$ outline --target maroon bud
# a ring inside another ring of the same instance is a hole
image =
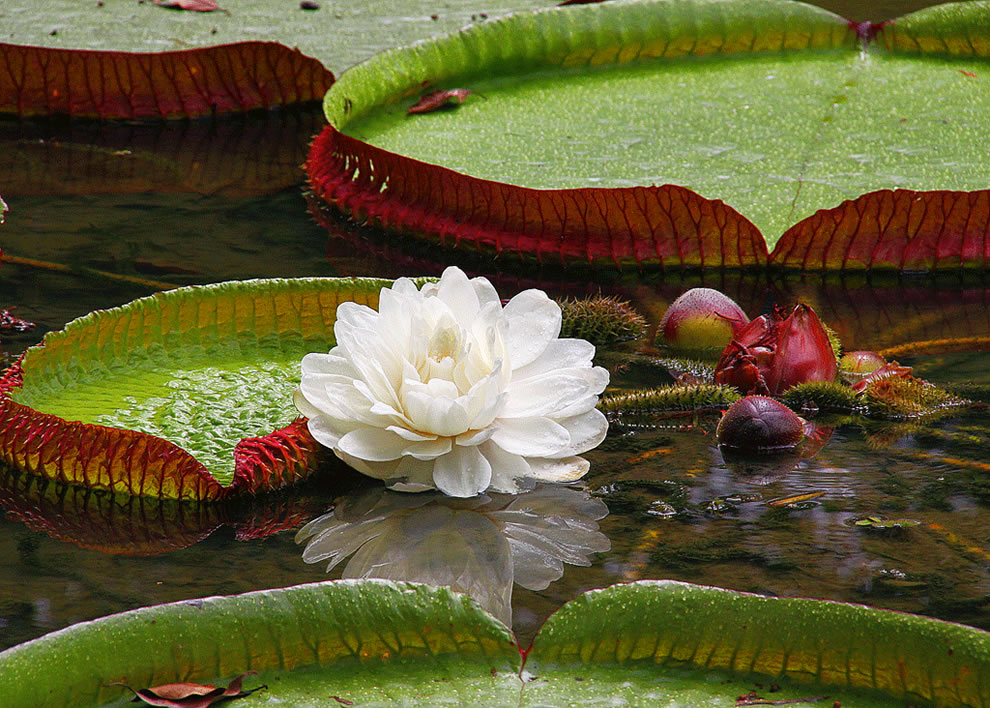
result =
[[[804,439],[804,428],[805,422],[785,405],[771,398],[760,396],[747,396],[734,403],[724,414],[716,428],[716,436],[720,446],[736,452],[763,454],[769,454],[791,450]]]

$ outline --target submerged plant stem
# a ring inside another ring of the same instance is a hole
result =
[[[142,278],[83,267],[73,267],[63,264],[35,259],[13,256],[5,252],[2,257],[2,262],[27,267],[55,272],[74,274],[78,276],[126,283],[156,290],[168,290],[176,288],[180,285]]]

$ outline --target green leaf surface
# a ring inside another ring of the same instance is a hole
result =
[[[551,0],[502,0],[496,5],[478,3],[473,0],[446,0],[442,4],[429,0],[363,0],[359,2],[321,2],[319,11],[303,11],[298,1],[245,0],[223,3],[226,13],[205,13],[170,11],[146,2],[108,0],[101,5],[75,0],[46,0],[43,4],[28,0],[5,0],[0,7],[0,41],[56,48],[149,52],[158,52],[245,41],[277,41],[297,48],[305,55],[316,58],[336,73],[384,49],[405,44],[516,10],[553,5]]]
[[[249,704],[313,706],[334,705],[334,698],[360,705],[427,705],[558,706],[580,704],[682,706],[725,706],[754,690],[763,700],[825,700],[846,706],[985,705],[989,696],[990,636],[980,630],[916,616],[825,601],[771,598],[670,581],[643,581],[590,592],[563,606],[540,631],[524,663],[508,629],[464,596],[430,586],[374,580],[321,583],[148,607],[76,625],[0,653],[0,691],[5,707],[122,704],[129,695],[109,681],[123,679],[135,687],[178,681],[215,683],[249,670],[259,672],[244,687],[267,684],[268,689],[253,696]]]
[[[308,436],[291,401],[302,356],[311,351],[327,351],[333,344],[332,330],[338,303],[347,300],[375,306],[379,291],[389,280],[311,278],[307,279],[240,281],[166,291],[108,311],[97,311],[72,322],[27,352],[18,370],[8,372],[3,388],[14,389],[12,397],[0,401],[0,453],[8,464],[55,479],[134,494],[212,499],[220,493],[218,485],[244,484],[252,492],[281,485],[311,465],[316,446]],[[169,468],[170,460],[178,460],[180,471]]]
[[[916,13],[893,23],[863,50],[850,23],[823,10],[784,0],[659,0],[655,2],[609,2],[517,15],[436,40],[385,53],[345,73],[326,96],[327,116],[336,127],[379,148],[486,180],[544,189],[676,184],[727,203],[755,223],[772,246],[788,227],[822,209],[875,190],[892,188],[974,190],[988,187],[982,146],[990,143],[990,93],[979,88],[990,78],[986,2],[959,3]],[[456,109],[415,116],[405,115],[426,85],[429,89],[464,88],[476,92]],[[905,37],[927,49],[912,51]]]
[[[734,696],[719,683],[730,673],[757,681],[756,675],[779,678],[788,698],[826,694],[844,706],[891,706],[930,702],[940,705],[985,705],[990,699],[990,635],[981,630],[931,619],[848,604],[802,599],[779,599],[669,581],[644,581],[590,592],[569,603],[551,617],[535,638],[525,670],[547,680],[548,690],[565,700],[585,695],[573,680],[587,672],[592,696],[606,694],[608,676],[629,678],[630,684],[619,689],[631,699],[646,689],[653,705],[731,705]],[[679,686],[689,668],[693,672],[693,686],[683,695]]]
[[[131,693],[106,683],[120,679],[137,688],[178,681],[202,682],[255,670],[260,674],[245,681],[245,689],[264,682],[270,689],[255,695],[247,705],[335,706],[334,695],[360,705],[421,702],[511,706],[518,700],[520,685],[517,676],[521,660],[508,629],[464,596],[428,586],[382,581],[334,581],[227,597],[207,598],[145,608],[78,624],[0,653],[0,695],[6,708],[104,704],[126,705]]]

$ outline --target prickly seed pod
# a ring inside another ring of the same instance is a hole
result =
[[[598,296],[579,299],[566,299],[558,301],[562,311],[561,337],[585,339],[596,345],[607,345],[639,337],[645,330],[647,320],[629,304],[615,297]]]
[[[680,295],[668,308],[660,324],[659,339],[675,351],[700,352],[708,351],[713,353],[721,351],[735,335],[738,329],[748,323],[749,319],[740,307],[730,298],[719,291],[708,288],[693,288]]]
[[[725,413],[717,426],[716,435],[719,445],[732,451],[744,453],[771,454],[793,449],[804,437],[804,421],[786,406],[774,399],[762,396],[747,396],[734,403]]]

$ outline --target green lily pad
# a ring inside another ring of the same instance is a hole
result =
[[[266,683],[268,689],[253,696],[251,704],[334,705],[331,701],[382,704],[562,705],[603,700],[663,706],[725,706],[751,691],[765,699],[794,701],[825,696],[844,705],[887,706],[932,703],[945,706],[982,705],[989,698],[990,635],[980,630],[921,617],[825,601],[771,598],[669,581],[644,581],[591,592],[569,603],[547,621],[523,659],[508,629],[465,597],[445,589],[392,581],[363,580],[321,583],[148,607],[76,625],[0,653],[0,693],[10,705],[121,704],[131,695],[109,682],[123,679],[135,687],[178,681],[215,682],[251,670],[259,673],[245,682],[245,689]]]
[[[331,125],[314,145],[308,167],[314,190],[328,203],[392,229],[529,255],[687,266],[761,265],[766,245],[774,245],[791,225],[846,200],[870,218],[819,236],[828,224],[816,223],[802,258],[793,242],[774,262],[789,267],[890,267],[906,269],[984,265],[984,233],[990,218],[981,146],[990,141],[990,94],[977,88],[990,74],[986,58],[988,4],[979,1],[916,12],[879,29],[877,39],[859,38],[856,25],[826,11],[786,0],[660,0],[593,4],[514,15],[438,39],[387,52],[344,73],[326,96],[325,109]],[[457,108],[409,117],[406,113],[423,92],[455,88],[474,91]],[[943,213],[964,233],[931,234],[927,221]],[[829,252],[822,264],[813,257],[827,240],[843,246],[849,253]]]
[[[338,72],[382,50],[457,29],[470,23],[484,23],[492,17],[514,10],[553,5],[552,0],[501,0],[497,7],[485,7],[474,0],[446,0],[441,4],[431,0],[363,0],[359,3],[321,2],[319,11],[303,11],[298,1],[273,4],[270,0],[241,0],[219,3],[227,13],[179,12],[158,7],[150,2],[129,2],[81,3],[74,0],[46,0],[43,6],[29,0],[6,0],[0,7],[0,41],[54,48],[144,52],[159,52],[248,41],[277,41],[296,48]]]
[[[0,456],[7,464],[52,479],[134,495],[204,500],[280,487],[308,474],[319,451],[291,403],[301,357],[311,351],[326,351],[334,344],[332,331],[337,305],[347,299],[374,306],[384,280],[310,278],[290,280],[260,280],[191,287],[159,293],[110,310],[91,313],[50,334],[0,379]]]

